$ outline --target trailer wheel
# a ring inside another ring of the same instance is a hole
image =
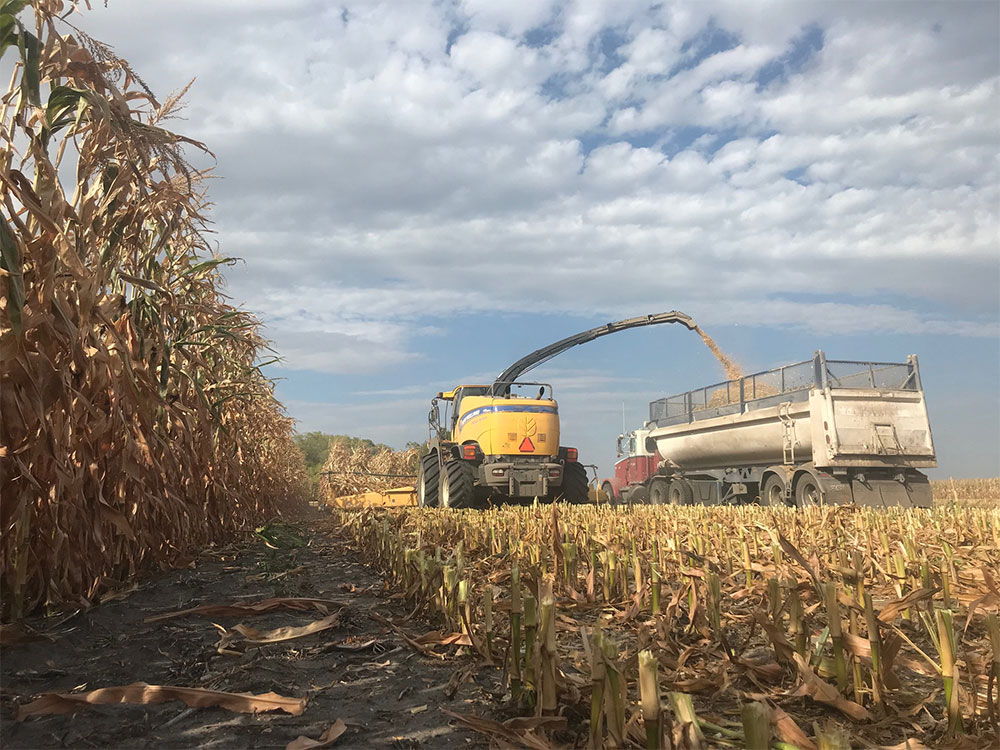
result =
[[[616,504],[616,498],[614,493],[614,489],[611,483],[605,482],[602,486],[602,490],[605,494],[610,504]]]
[[[439,499],[439,474],[438,455],[432,453],[422,458],[419,465],[417,491],[418,506],[423,507],[437,507]]]
[[[474,486],[473,467],[464,460],[453,460],[446,463],[440,484],[440,506],[446,508],[467,508],[473,506],[474,494]]]
[[[649,504],[654,505],[661,505],[669,503],[670,498],[669,491],[669,484],[666,479],[654,478],[649,485]]]
[[[773,474],[768,476],[762,487],[760,495],[760,505],[779,507],[786,505],[785,482],[778,476]]]
[[[694,496],[693,489],[688,481],[681,479],[675,479],[670,483],[668,493],[669,503],[672,505],[689,505],[693,504]]]
[[[567,462],[564,466],[561,493],[564,500],[571,504],[586,504],[589,500],[589,485],[585,467],[578,462]]]
[[[820,489],[816,480],[808,474],[801,477],[795,485],[795,497],[797,506],[802,507],[815,506],[820,504],[822,497]]]

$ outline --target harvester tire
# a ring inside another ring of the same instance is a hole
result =
[[[665,479],[659,478],[655,478],[650,482],[649,489],[649,504],[654,505],[658,505],[669,504],[670,500],[669,489],[669,482]]]
[[[571,504],[586,504],[589,500],[589,484],[585,467],[578,462],[567,462],[564,467],[562,484],[560,493],[565,501]]]
[[[452,508],[468,508],[474,505],[474,470],[472,465],[463,460],[452,460],[444,464],[444,473],[441,478],[439,507]]]
[[[417,493],[418,507],[437,507],[439,500],[439,467],[437,454],[433,453],[421,458],[418,472]]]

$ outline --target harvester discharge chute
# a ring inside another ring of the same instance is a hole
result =
[[[449,391],[438,393],[430,408],[430,451],[420,462],[416,496],[420,506],[473,507],[487,503],[538,499],[545,502],[560,499],[573,503],[586,503],[589,498],[586,471],[575,448],[560,445],[559,409],[550,384],[520,381],[525,373],[572,347],[623,330],[666,323],[678,323],[694,331],[696,323],[684,313],[672,311],[613,322],[570,336],[526,355],[500,373],[491,385],[460,385]],[[444,420],[438,402],[447,405]]]

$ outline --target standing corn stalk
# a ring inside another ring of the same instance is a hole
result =
[[[935,611],[938,633],[941,664],[941,672],[944,690],[949,736],[954,736],[963,733],[963,722],[958,697],[959,688],[958,673],[956,662],[956,640],[954,630],[952,611],[945,609],[940,609]]]
[[[59,0],[37,1],[25,11],[23,2],[0,2],[0,55],[15,62],[11,86],[0,110],[0,214],[0,434],[0,494],[3,498],[0,550],[3,618],[17,618],[44,605],[97,596],[105,586],[175,560],[237,528],[260,522],[306,492],[304,460],[291,441],[291,422],[274,398],[272,383],[261,373],[259,358],[265,347],[256,318],[228,304],[220,291],[220,267],[231,260],[213,255],[204,235],[207,203],[200,185],[203,176],[186,162],[182,147],[206,151],[203,145],[163,129],[163,121],[178,109],[179,95],[161,103],[110,49],[60,20],[67,10]],[[64,185],[62,175],[76,175],[76,184]]]

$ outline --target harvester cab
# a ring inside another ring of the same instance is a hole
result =
[[[688,316],[675,311],[613,322],[564,339],[530,353],[503,371],[491,385],[462,385],[438,394],[431,403],[429,452],[420,462],[417,486],[418,505],[459,508],[536,498],[542,501],[563,499],[571,503],[586,503],[589,498],[587,474],[575,448],[560,445],[559,409],[550,384],[520,381],[521,375],[569,348],[621,330],[662,323],[678,323],[694,329],[694,323]]]

